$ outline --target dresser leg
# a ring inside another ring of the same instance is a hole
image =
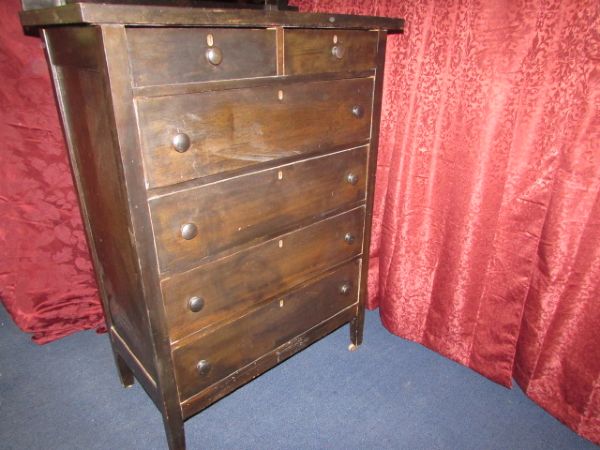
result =
[[[163,421],[167,439],[169,450],[185,450],[186,446],[185,441],[184,422],[180,415],[181,414],[174,414],[170,416],[165,412],[163,415]]]
[[[350,323],[350,336],[351,344],[348,350],[353,351],[357,349],[357,347],[361,345],[363,340],[364,318],[364,311],[359,313]]]
[[[123,359],[116,352],[114,353],[115,361],[120,380],[124,388],[125,387],[131,387],[134,383],[134,377],[133,373],[129,367]]]

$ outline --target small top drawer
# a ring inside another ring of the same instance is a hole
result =
[[[286,29],[284,33],[284,70],[286,75],[333,72],[373,70],[376,65],[377,43],[377,31],[319,30]]]
[[[216,29],[194,28],[128,28],[127,35],[134,86],[140,86],[208,81],[228,79],[247,78],[276,75],[276,48],[275,31],[266,29]]]

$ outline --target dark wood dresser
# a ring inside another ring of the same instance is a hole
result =
[[[386,38],[387,31],[402,31],[403,20],[279,11],[236,10],[82,3],[22,12],[21,21],[29,31],[40,31],[46,47],[118,371],[125,386],[137,379],[162,413],[170,449],[185,448],[184,420],[345,323],[350,323],[351,350],[361,343]]]

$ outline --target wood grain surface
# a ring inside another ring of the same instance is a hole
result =
[[[367,146],[344,151],[241,176],[150,200],[150,205],[160,268],[162,272],[181,271],[201,262],[202,258],[213,255],[238,245],[271,238],[293,229],[306,221],[315,220],[335,211],[350,207],[365,200],[365,187]],[[181,226],[187,223],[195,224],[199,232],[195,238],[186,241],[181,235]],[[346,181],[347,174],[355,174],[358,178],[357,184],[351,184]]]
[[[258,29],[188,28],[128,28],[127,35],[133,79],[135,86],[141,86],[256,77],[276,75],[276,30]],[[206,50],[210,47],[218,48],[222,53],[222,61],[217,65],[211,64],[206,57]]]
[[[385,29],[391,32],[401,32],[404,27],[404,19],[336,14],[297,13],[288,11],[218,10],[206,8],[197,8],[131,5],[107,5],[91,4],[72,4],[57,8],[23,11],[20,15],[22,24],[30,28],[45,25],[104,24],[149,25],[173,25],[229,27],[274,27],[278,26],[316,28],[336,28]]]
[[[208,92],[170,97],[142,98],[137,101],[139,124],[148,188],[163,186],[213,174],[248,167],[277,159],[299,157],[306,154],[325,151],[329,148],[366,142],[370,135],[371,111],[373,84],[373,78],[355,79],[306,83],[280,84],[275,81],[269,86]],[[173,148],[172,139],[179,132],[189,136],[192,145],[185,153],[179,153]],[[352,107],[359,105],[365,110],[362,118],[352,115]]]
[[[219,380],[253,362],[269,352],[291,341],[291,345],[300,345],[292,339],[356,303],[360,261],[353,261],[315,281],[310,282],[278,298],[242,317],[221,327],[217,330],[173,351],[176,378],[180,391],[180,400],[183,401]],[[196,367],[199,360],[206,360],[212,368],[205,374],[200,374]],[[340,293],[340,287],[344,284],[351,284],[351,290],[346,294]]]
[[[260,302],[306,281],[311,277],[362,253],[362,232],[364,217],[364,206],[345,213],[335,216],[273,239],[216,261],[202,265],[187,272],[175,275],[162,283],[165,306],[172,342],[225,320],[241,315]],[[195,296],[202,298],[205,306],[198,312],[191,311],[188,304],[189,299]],[[356,238],[351,244],[344,240],[345,233],[350,233]]]
[[[376,64],[377,46],[377,31],[322,30],[286,29],[284,33],[284,74],[289,75],[351,71],[360,71],[374,69]],[[340,58],[336,57],[332,51],[335,46],[343,53]]]

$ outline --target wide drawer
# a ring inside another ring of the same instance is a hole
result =
[[[267,86],[200,93],[170,97],[142,98],[137,100],[140,134],[148,188],[158,187],[267,162],[272,160],[317,152],[364,142],[370,138],[371,111],[373,82],[371,78],[305,83],[272,83]]]
[[[315,220],[331,212],[344,209],[365,199],[366,163],[367,147],[360,147],[324,156],[317,157],[277,167],[190,189],[150,200],[150,210],[161,272],[179,271],[199,262],[203,258],[241,244],[249,243],[258,238],[265,239],[274,237],[288,231],[308,220]]]
[[[181,83],[268,76],[276,75],[276,34],[274,30],[260,29],[160,28],[127,28],[127,37],[133,81],[134,85],[139,86]]]
[[[378,35],[376,31],[319,30],[285,29],[284,34],[284,70],[286,75],[373,70],[376,65],[377,43]]]
[[[173,351],[175,374],[182,402],[207,387],[270,352],[357,302],[358,293],[360,260],[355,260],[320,279],[307,284],[276,299],[239,319],[225,325],[211,333]]]
[[[176,275],[162,282],[162,288],[170,337],[173,342],[217,322],[240,315],[260,302],[302,283],[319,273],[360,254],[362,249],[364,206],[276,238],[214,262],[206,264],[185,273]]]

